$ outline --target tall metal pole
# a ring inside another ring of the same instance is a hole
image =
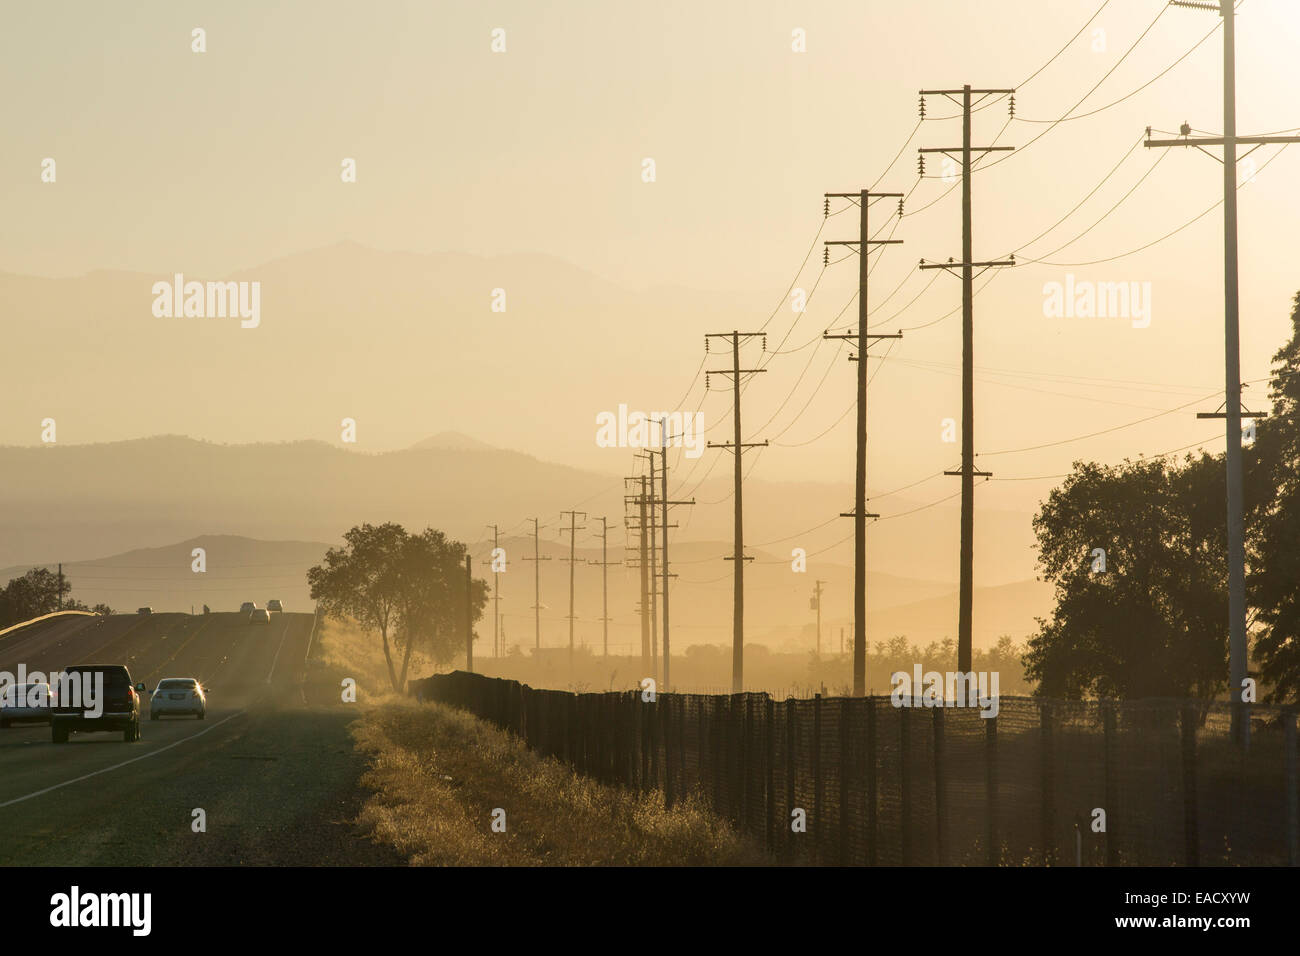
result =
[[[1247,651],[1244,565],[1245,561],[1242,476],[1241,391],[1240,370],[1236,170],[1237,164],[1235,90],[1235,17],[1232,0],[1221,0],[1224,37],[1224,80],[1223,87],[1224,155],[1223,169],[1224,213],[1226,460],[1227,532],[1228,536],[1230,641],[1230,687],[1233,703],[1231,731],[1233,738],[1244,745],[1249,739],[1249,719],[1242,719],[1241,695],[1243,682],[1247,675]]]
[[[716,374],[731,375],[733,380],[733,419],[734,441],[730,443],[708,443],[708,447],[732,448],[734,455],[734,554],[726,559],[735,561],[733,592],[733,660],[732,683],[733,694],[743,692],[744,583],[743,567],[745,561],[743,531],[743,482],[742,459],[744,449],[754,447],[766,447],[768,442],[745,443],[742,439],[741,424],[741,374],[761,374],[765,369],[742,369],[740,365],[739,346],[742,337],[762,336],[766,345],[764,332],[742,333],[734,330],[730,333],[711,333],[706,336],[706,351],[709,338],[730,339],[733,361],[730,369],[706,371],[706,390],[709,375]]]
[[[988,472],[976,472],[974,459],[973,372],[973,269],[1014,265],[1014,259],[980,262],[973,262],[972,191],[972,152],[1011,151],[1011,147],[971,147],[972,93],[979,94],[982,99],[991,95],[1014,94],[1014,90],[974,90],[967,84],[959,90],[921,91],[923,105],[926,94],[931,93],[954,99],[959,94],[963,117],[963,138],[960,152],[962,169],[962,263],[922,263],[921,269],[943,268],[950,271],[960,264],[962,284],[962,458],[960,471],[944,473],[961,477],[959,572],[958,670],[967,674],[972,668],[973,646],[972,611],[973,607],[973,490],[975,476],[988,477]],[[921,154],[929,152],[952,153],[948,148],[920,149]],[[1014,95],[1009,104],[1014,117]]]
[[[465,558],[467,611],[466,624],[466,641],[467,671],[473,673],[474,669],[473,662],[473,607],[472,572],[471,557],[467,554]]]
[[[733,330],[732,337],[733,361],[733,427],[735,439],[733,483],[734,503],[734,574],[733,597],[733,669],[732,692],[737,693],[743,692],[744,579],[743,506],[741,404],[741,389],[739,351],[739,333]]]
[[[667,472],[666,445],[667,447],[666,422],[661,422],[661,436],[662,440],[660,477],[661,483],[663,544],[662,581],[663,631],[663,689],[668,690],[670,679],[670,635],[669,612],[669,537]]]
[[[1243,411],[1240,371],[1237,178],[1238,145],[1290,144],[1300,142],[1300,136],[1238,136],[1235,103],[1235,17],[1233,0],[1220,0],[1216,8],[1223,21],[1223,137],[1191,136],[1191,127],[1184,122],[1179,139],[1153,140],[1148,126],[1146,147],[1158,147],[1223,145],[1224,153],[1222,162],[1224,221],[1224,275],[1225,383],[1224,410],[1220,413],[1197,413],[1198,418],[1223,418],[1225,422],[1226,515],[1229,607],[1229,691],[1232,704],[1230,737],[1242,747],[1249,744],[1250,726],[1242,701],[1243,684],[1248,675],[1247,612],[1246,606],[1242,445],[1241,419],[1264,417],[1262,412]],[[1173,5],[1215,10],[1207,3],[1173,1]]]
[[[973,489],[974,485],[973,416],[973,277],[972,262],[971,87],[967,84],[963,86],[962,265],[962,453],[959,578],[958,671],[966,674],[972,667],[973,640],[972,631],[973,585]]]
[[[866,520],[879,516],[866,511],[867,422],[868,350],[873,341],[884,338],[901,339],[902,332],[886,335],[869,333],[869,254],[872,246],[901,244],[902,240],[870,240],[869,235],[869,208],[874,201],[884,198],[898,198],[900,217],[904,198],[902,193],[872,193],[865,189],[856,194],[825,193],[827,215],[831,198],[856,198],[860,205],[859,238],[857,242],[826,242],[827,246],[844,244],[858,246],[859,260],[858,326],[856,333],[846,334],[825,333],[824,338],[852,341],[856,347],[857,375],[855,486],[854,510],[845,515],[854,518],[854,659],[853,664],[854,696],[863,696],[865,692],[866,648],[865,626],[866,604]]]

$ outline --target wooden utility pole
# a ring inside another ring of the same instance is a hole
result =
[[[647,500],[645,476],[638,476],[627,480],[640,481],[640,493],[634,497],[638,508],[637,530],[640,534],[639,558],[638,563],[640,571],[640,609],[642,644],[642,660],[643,674],[654,674],[651,662],[651,636],[649,615],[647,533],[646,524],[646,514]]]
[[[821,614],[822,604],[821,599],[825,582],[821,580],[816,580],[815,584],[813,597],[811,598],[810,603],[816,612],[816,658],[820,663],[821,655]]]
[[[1223,146],[1224,154],[1222,159],[1224,223],[1225,369],[1225,400],[1220,412],[1198,413],[1197,417],[1225,419],[1226,517],[1228,549],[1230,690],[1232,705],[1230,735],[1241,746],[1249,745],[1250,727],[1242,703],[1243,684],[1248,675],[1247,614],[1245,583],[1244,511],[1242,465],[1242,418],[1263,418],[1264,413],[1243,410],[1240,371],[1237,180],[1238,144],[1254,145],[1244,156],[1266,144],[1300,143],[1300,136],[1238,136],[1236,130],[1235,85],[1235,11],[1231,0],[1216,3],[1175,1],[1170,5],[1216,11],[1223,19],[1223,136],[1192,137],[1189,124],[1182,124],[1180,139],[1153,140],[1148,126],[1145,147]]]
[[[694,499],[674,501],[668,499],[668,469],[666,455],[668,437],[665,433],[666,422],[661,422],[661,435],[662,441],[660,477],[661,483],[661,493],[659,501],[662,506],[663,550],[662,573],[663,623],[663,674],[662,689],[666,691],[670,686],[670,634],[669,611],[669,579],[676,576],[669,572],[669,527],[677,527],[669,522],[669,506],[696,504]]]
[[[961,107],[963,118],[963,138],[961,147],[921,148],[920,169],[924,174],[924,154],[941,153],[955,159],[960,156],[962,183],[962,258],[960,262],[932,263],[921,262],[920,269],[961,270],[963,302],[962,419],[962,461],[960,470],[944,473],[961,477],[960,563],[958,640],[958,671],[968,673],[972,666],[973,546],[973,493],[975,476],[988,477],[991,473],[975,471],[973,445],[973,270],[1015,265],[1014,256],[1004,260],[974,262],[972,250],[972,152],[979,152],[982,156],[991,152],[1012,151],[1012,146],[971,147],[971,109],[989,96],[1012,95],[1011,109],[1014,116],[1014,89],[974,89],[967,85],[959,90],[921,90],[921,110],[924,117],[924,97],[928,95],[944,96]],[[972,103],[972,95],[980,97]]]
[[[607,574],[607,568],[612,564],[619,564],[623,562],[607,562],[607,519],[603,516],[595,519],[601,522],[602,559],[598,562],[594,561],[588,563],[600,566],[602,570],[602,610],[603,638],[603,656],[608,658],[608,623],[610,619],[608,613]]]
[[[472,573],[472,558],[467,553],[465,559],[467,616],[466,621],[466,640],[467,672],[474,673],[473,660],[473,606]]]
[[[532,558],[525,557],[524,560],[530,560],[535,562],[535,602],[533,606],[535,613],[535,649],[540,649],[540,561],[550,560],[549,556],[541,557],[539,553],[539,535],[540,527],[538,518],[533,518],[534,530],[533,534],[535,554]]]
[[[494,531],[492,555],[484,563],[491,567],[494,575],[493,586],[494,619],[493,638],[493,657],[502,657],[502,651],[500,637],[500,613],[499,609],[500,591],[499,583],[500,577],[500,572],[496,570],[496,561],[499,550],[499,530],[497,525],[488,525]]]
[[[569,611],[568,617],[569,627],[569,664],[572,669],[574,648],[574,633],[575,615],[574,611],[575,585],[575,536],[576,530],[585,529],[585,526],[576,526],[576,520],[577,516],[587,517],[586,513],[571,511],[561,511],[561,521],[566,514],[570,516],[570,527],[566,529],[560,528],[562,532],[566,530],[570,533],[570,556],[566,560],[570,564]]]
[[[707,448],[732,448],[734,456],[734,536],[733,555],[725,559],[734,561],[733,608],[733,663],[732,686],[733,693],[743,692],[744,591],[743,582],[744,561],[753,559],[745,557],[743,536],[742,459],[744,449],[754,447],[767,447],[768,442],[746,443],[742,442],[741,419],[741,375],[762,373],[766,369],[741,369],[739,359],[741,338],[762,337],[764,352],[767,338],[763,332],[733,333],[714,333],[705,335],[706,354],[710,337],[729,339],[732,347],[732,368],[706,371],[706,392],[711,374],[732,375],[733,395],[733,423],[734,441],[729,443],[707,442]]]
[[[868,329],[868,297],[869,253],[873,245],[901,244],[902,240],[870,240],[869,235],[869,209],[878,199],[898,198],[898,216],[902,215],[903,193],[872,193],[865,189],[855,193],[828,193],[824,195],[824,215],[829,215],[830,198],[856,199],[860,206],[859,240],[829,242],[825,245],[857,246],[859,271],[858,326],[856,333],[833,334],[824,332],[824,338],[856,341],[857,354],[851,357],[857,361],[857,407],[854,511],[840,516],[854,517],[854,696],[863,696],[865,692],[866,639],[865,634],[866,600],[866,518],[879,516],[866,511],[867,386],[868,382],[867,351],[872,341],[885,338],[898,339],[903,334],[869,334]]]
[[[659,650],[657,612],[658,581],[657,566],[656,521],[654,506],[655,477],[654,451],[647,451],[646,456],[649,462],[648,491],[646,513],[650,523],[648,540],[649,572],[650,629],[651,637],[651,673],[657,675],[659,671]]]

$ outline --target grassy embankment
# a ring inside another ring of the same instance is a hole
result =
[[[665,812],[660,794],[641,794],[581,777],[559,762],[533,753],[519,739],[453,708],[432,704],[421,705],[391,692],[379,643],[331,623],[321,631],[320,664],[357,679],[360,714],[350,728],[357,747],[370,761],[361,785],[372,791],[356,821],[377,841],[393,847],[416,865],[745,865],[770,863],[764,854],[703,807],[688,800]],[[504,810],[505,832],[493,832],[493,811]]]

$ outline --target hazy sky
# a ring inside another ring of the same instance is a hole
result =
[[[5,149],[0,154],[0,272],[57,276],[112,270],[218,276],[347,239],[388,251],[550,254],[635,291],[671,287],[673,359],[627,373],[627,393],[603,392],[591,409],[673,405],[702,360],[702,336],[723,321],[712,308],[721,292],[754,327],[771,318],[769,348],[801,346],[856,319],[854,259],[821,272],[821,239],[856,239],[855,210],[828,220],[803,271],[797,271],[822,225],[821,193],[869,187],[911,193],[906,216],[871,278],[879,329],[917,326],[878,365],[871,392],[872,483],[879,492],[956,465],[959,445],[941,442],[941,419],[960,418],[958,317],[929,324],[960,304],[958,279],[914,270],[918,259],[960,256],[960,193],[939,179],[916,180],[916,147],[960,144],[960,121],[928,120],[886,172],[916,124],[919,88],[1018,85],[1040,68],[1101,5],[1100,0],[725,2],[168,2],[6,4],[0,31]],[[1220,209],[1144,252],[1096,265],[1028,265],[1001,273],[976,300],[979,463],[1006,479],[1061,474],[1072,460],[1163,452],[1216,434],[1192,413],[1217,407],[1221,394],[1138,426],[1064,444],[1222,390],[1222,214]],[[1221,129],[1221,41],[1218,32],[1163,78],[1101,114],[1049,126],[1098,83],[1166,5],[1160,0],[1110,2],[1089,29],[1016,94],[1019,120],[1007,127],[1005,102],[976,113],[973,142],[1023,147],[974,179],[975,254],[1083,263],[1127,253],[1182,226],[1221,198],[1220,165],[1197,150],[1132,150],[1144,127]],[[755,465],[757,478],[851,479],[853,365],[820,344],[774,360],[747,394],[747,422],[758,427],[790,395],[767,438],[799,416]],[[1286,336],[1290,298],[1300,286],[1292,238],[1300,213],[1300,149],[1288,150],[1241,192],[1242,374],[1258,380]],[[1239,130],[1246,134],[1298,126],[1300,7],[1291,0],[1244,0],[1238,15]],[[478,413],[403,414],[395,397],[378,445],[395,448],[447,427],[551,459],[626,472],[629,454],[594,448],[589,419],[550,423],[488,404]],[[178,429],[223,442],[329,436],[338,413],[319,414],[310,396],[284,395],[271,425],[219,415],[220,396],[182,420],[124,413],[80,440],[109,440]],[[1076,112],[1085,113],[1124,97],[1166,69],[1219,21],[1215,13],[1172,8]],[[1044,283],[1078,281],[1151,283],[1151,321],[1044,317]],[[607,340],[548,329],[569,370],[555,379],[557,396],[576,386],[583,368],[653,332],[607,316]],[[995,482],[980,490],[981,506],[1030,509],[1052,480]],[[537,355],[513,342],[507,323],[494,362],[505,377]],[[704,406],[712,440],[730,439],[726,398],[711,395]],[[782,298],[791,282],[816,291],[802,317]],[[1118,162],[1117,172],[1060,227],[1030,243],[1086,196]],[[957,490],[940,478],[910,492],[925,501]],[[3,441],[35,441],[27,421],[4,430]],[[342,158],[357,159],[358,183],[340,182]],[[42,158],[57,160],[57,183],[40,182]],[[192,28],[206,29],[207,53],[191,53]],[[1133,188],[1133,194],[1075,244],[1056,250],[1100,219]],[[951,116],[951,104],[931,96],[929,116]],[[505,29],[506,53],[490,51],[492,29]],[[372,316],[398,330],[418,316]],[[642,182],[642,159],[655,159],[657,181]],[[793,30],[806,31],[806,53],[792,51]],[[1250,157],[1259,168],[1277,151],[1267,146]]]

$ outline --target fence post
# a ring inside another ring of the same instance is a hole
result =
[[[850,717],[850,699],[846,697],[841,699],[839,721],[839,757],[838,838],[838,861],[841,866],[846,865],[848,861],[850,818],[848,811],[849,789],[849,776],[852,763],[850,754],[851,738],[849,733]]]
[[[708,716],[708,760],[714,768],[714,809],[716,813],[723,814],[723,789],[727,783],[727,776],[731,771],[731,765],[728,761],[727,738],[728,719],[719,716],[718,710],[723,704],[727,704],[727,714],[731,713],[731,698],[727,697],[711,696],[708,700],[711,712]],[[732,793],[727,793],[728,801]]]
[[[1288,866],[1300,865],[1300,840],[1298,840],[1298,815],[1300,811],[1298,804],[1297,769],[1297,731],[1295,711],[1288,710],[1283,712],[1284,738],[1285,751],[1284,755],[1287,834]]]
[[[1118,792],[1116,776],[1117,726],[1116,702],[1110,700],[1101,702],[1104,734],[1104,792],[1106,828],[1104,836],[1106,851],[1106,866],[1118,866],[1119,843],[1116,828],[1118,820]]]
[[[1189,866],[1199,866],[1199,830],[1197,812],[1196,764],[1196,732],[1197,716],[1194,706],[1191,702],[1186,702],[1181,709],[1182,771],[1184,815],[1185,864]]]
[[[910,716],[911,707],[905,706],[899,709],[899,744],[901,811],[901,843],[902,865],[907,866],[912,864],[912,802]],[[911,703],[916,704],[920,699],[912,696]]]
[[[1040,701],[1041,793],[1041,860],[1043,866],[1055,865],[1057,855],[1054,840],[1055,809],[1054,798],[1053,708],[1050,701]]]
[[[796,703],[793,698],[786,698],[786,725],[785,729],[786,747],[786,801],[784,826],[788,859],[794,857],[794,833],[791,827],[791,813],[795,809],[796,793],[796,774],[797,770],[795,758]]]
[[[752,815],[752,789],[750,781],[752,760],[752,744],[754,720],[753,715],[753,695],[746,693],[745,698],[745,709],[743,717],[740,756],[740,765],[742,792],[740,829],[744,832],[748,828]]]
[[[664,746],[664,779],[665,795],[664,802],[665,810],[671,810],[674,796],[673,783],[673,764],[672,757],[673,749],[672,745],[673,739],[672,713],[671,698],[664,697],[663,702],[665,706],[662,716],[663,726],[662,734]]]
[[[765,844],[770,854],[774,848],[774,835],[773,830],[776,798],[774,790],[774,762],[775,758],[774,745],[774,718],[775,710],[773,698],[765,694],[764,737],[765,767]],[[1294,798],[1292,804],[1294,811]]]
[[[876,698],[867,698],[866,764],[867,786],[867,827],[868,865],[876,865],[878,857],[877,842],[877,776],[876,731]]]
[[[648,715],[649,720],[648,733],[650,752],[650,777],[648,789],[652,791],[659,788],[659,745],[661,733],[661,714],[660,699],[656,693],[655,699],[648,705],[650,709]]]
[[[943,701],[933,709],[933,736],[936,827],[936,848],[937,864],[941,866],[946,865],[947,834],[945,778],[944,771],[945,736],[945,717]]]
[[[812,817],[811,835],[816,860],[820,862],[822,855],[822,837],[825,832],[822,823],[824,781],[822,773],[821,760],[822,725],[822,696],[819,692],[814,698],[814,726],[812,760],[812,771],[814,782],[814,805]]]
[[[986,829],[987,851],[987,865],[998,866],[1000,855],[997,839],[996,817],[998,805],[997,738],[997,716],[985,718],[981,716],[986,722],[986,794],[987,812]]]

